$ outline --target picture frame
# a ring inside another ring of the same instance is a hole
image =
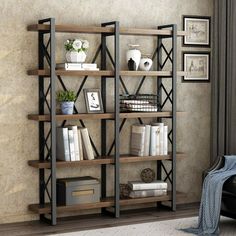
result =
[[[182,59],[183,57],[183,64],[182,62],[183,67],[183,71],[187,72],[187,74],[183,76],[183,82],[210,82],[210,52],[198,51],[200,52],[183,52]]]
[[[85,89],[83,90],[86,104],[87,113],[104,113],[103,105],[101,97],[101,93],[100,89]]]
[[[183,18],[183,30],[187,32],[189,34],[185,36],[183,38],[183,46],[205,47],[210,47],[211,39],[211,17],[207,16],[190,16],[184,15]]]

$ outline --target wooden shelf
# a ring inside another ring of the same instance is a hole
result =
[[[76,71],[60,70],[56,70],[56,75],[67,76],[90,76],[97,77],[106,76],[111,77],[109,76],[114,76],[114,72],[112,71],[107,71],[101,70],[97,71],[87,70],[88,71],[84,70],[80,71],[81,70]],[[28,70],[27,73],[29,75],[48,76],[49,78],[50,74],[50,71],[48,70],[42,70],[32,69],[34,70]]]
[[[99,157],[99,159],[89,160],[75,161],[71,162],[61,161],[57,161],[56,164],[57,167],[63,167],[84,166],[100,165],[105,164],[113,164],[115,159],[111,156],[106,156],[104,157]],[[169,155],[151,156],[146,156],[142,157],[129,155],[128,154],[120,156],[120,163],[130,163],[143,162],[161,160],[172,160],[171,153],[167,154]],[[29,166],[40,169],[45,169],[50,168],[50,162],[48,161],[31,160],[27,162]],[[177,155],[177,159],[181,159],[186,157],[186,154],[182,152],[178,152]]]
[[[110,207],[114,206],[114,198],[107,198],[95,203],[89,203],[79,204],[67,206],[58,206],[57,208],[57,212],[69,212],[82,210],[89,209],[94,209],[106,207]],[[171,200],[171,194],[169,191],[168,194],[163,196],[155,197],[138,198],[134,199],[129,198],[127,199],[121,199],[120,201],[120,205],[122,206],[126,206],[139,204],[156,202],[169,201]],[[45,214],[50,213],[51,209],[50,208],[50,204],[46,203],[43,207],[42,205],[41,208],[39,204],[32,204],[27,208],[32,211],[39,214]],[[184,198],[186,194],[178,192],[176,194],[177,200]]]
[[[68,25],[57,25],[55,26],[55,30],[56,32],[67,33],[78,33],[99,34],[103,33],[110,34],[114,33],[114,27],[109,27],[89,26]],[[126,35],[147,36],[154,36],[161,35],[170,36],[172,35],[172,31],[167,29],[157,30],[159,29],[150,29],[134,28],[120,27],[120,34],[122,35]],[[35,24],[31,25],[28,25],[27,28],[28,31],[48,31],[50,30],[50,26],[45,24]],[[183,31],[178,31],[176,36],[183,36],[187,35],[187,32]]]
[[[56,121],[71,120],[79,120],[77,119],[86,120],[91,120],[114,119],[114,113],[98,113],[94,114],[82,113],[81,114],[65,115],[60,114],[56,115]],[[120,113],[120,118],[122,119],[127,118],[125,119],[144,118],[150,118],[154,117],[167,118],[171,118],[172,116],[172,112],[168,111],[165,111],[161,112],[136,112],[124,113]],[[29,114],[28,117],[29,120],[40,121],[50,121],[50,115],[48,114],[43,115],[33,114]],[[182,114],[186,112],[177,112],[177,116]]]
[[[113,77],[114,75],[114,71],[110,70],[105,70],[93,71],[91,70],[87,71],[85,70],[81,71],[57,70],[56,71],[56,75],[65,76],[77,76],[77,77],[81,76],[85,76],[102,77],[100,76]],[[154,77],[168,77],[172,76],[172,72],[170,71],[120,71],[120,76],[139,77],[139,76]],[[28,70],[27,73],[28,75],[41,76],[49,77],[50,76],[50,72],[49,70],[45,70],[31,69],[33,70]],[[182,76],[186,75],[186,72],[182,71],[178,71],[176,76]]]

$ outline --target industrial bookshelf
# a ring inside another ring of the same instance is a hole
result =
[[[57,224],[57,213],[100,208],[103,214],[112,213],[106,208],[113,208],[113,214],[116,218],[120,216],[120,207],[144,203],[171,201],[171,210],[176,211],[176,197],[183,197],[185,195],[176,191],[176,160],[185,157],[186,154],[176,151],[176,116],[183,112],[177,112],[176,107],[176,84],[177,76],[181,76],[185,73],[177,70],[177,38],[187,34],[183,31],[177,31],[177,27],[175,24],[160,26],[156,29],[143,29],[119,27],[119,22],[110,22],[101,24],[101,27],[87,27],[76,25],[56,25],[54,17],[42,20],[38,20],[38,24],[28,26],[26,30],[38,32],[38,68],[33,70],[28,70],[28,75],[38,76],[39,113],[27,115],[29,120],[38,121],[39,131],[39,156],[38,160],[32,160],[28,161],[28,165],[39,170],[39,204],[29,204],[29,210],[39,214],[41,221],[45,221],[53,225]],[[127,119],[138,119],[140,123],[143,123],[142,118],[152,118],[159,121],[163,118],[167,118],[171,120],[172,126],[168,136],[171,143],[172,149],[168,155],[139,157],[136,156],[120,154],[120,133]],[[57,206],[56,201],[56,174],[57,168],[77,166],[89,166],[91,165],[98,165],[101,169],[101,201],[97,203],[92,203],[80,204],[69,206]],[[84,120],[97,120],[101,122],[101,155],[98,151],[90,137],[93,148],[97,159],[72,162],[56,161],[56,126],[60,122],[63,127],[68,120],[78,120],[83,127],[85,127]],[[101,34],[101,43],[98,48],[92,61],[94,63],[100,53],[101,57],[100,71],[75,71],[55,70],[55,52],[56,33],[76,33]],[[75,106],[75,114],[71,115],[64,115],[56,114],[56,100],[55,96],[56,88],[56,80],[58,80],[63,89],[67,90],[61,76],[83,77],[77,93],[77,97],[80,95],[84,85],[89,76],[101,80],[101,90],[104,107],[104,114],[79,114]],[[128,163],[144,162],[147,161],[157,161],[157,179],[169,180],[171,184],[171,189],[166,196],[152,197],[133,199],[120,199],[119,187],[120,181],[120,163]],[[121,85],[126,94],[129,92],[121,76],[133,77],[142,76],[136,94],[138,94],[144,83],[147,77],[155,80],[156,86],[156,91],[160,98],[161,110],[166,104],[168,100],[171,104],[171,111],[166,111],[152,112],[120,113],[119,106],[119,90]],[[154,52],[153,59],[156,55],[157,71],[124,71],[120,69],[119,59],[120,35],[126,35],[147,36],[156,37],[157,41],[157,47]],[[114,78],[114,113],[106,113],[106,78]],[[109,197],[106,192],[107,172],[106,167],[111,164],[114,165],[114,197]],[[107,147],[106,133],[109,119],[114,122],[114,140],[110,148]],[[106,38],[110,36],[114,37],[114,58],[111,54],[106,45]],[[162,82],[163,79],[171,79],[171,89],[169,92]],[[165,39],[171,40],[171,50],[168,51],[164,44]],[[171,162],[171,170],[168,172],[165,166],[164,160]],[[168,60],[171,64],[171,71],[163,70]],[[113,65],[113,70],[107,70],[107,62],[109,59]],[[166,97],[163,102],[161,93],[165,93]],[[163,61],[162,52],[165,52],[166,57]],[[45,107],[50,111],[45,114]],[[165,172],[166,178],[162,177]],[[115,150],[112,156],[112,150]]]

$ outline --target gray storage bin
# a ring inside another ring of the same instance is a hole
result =
[[[98,179],[88,176],[83,176],[85,177],[67,178],[61,179],[57,179],[57,205],[69,205],[86,203],[90,203],[99,202],[100,200],[100,183]]]

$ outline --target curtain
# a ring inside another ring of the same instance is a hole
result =
[[[222,155],[227,154],[227,155],[236,154],[236,0],[214,0],[214,19],[213,42],[213,48],[212,52],[213,56],[212,83],[212,116],[211,149],[211,161],[214,161],[218,155]]]

